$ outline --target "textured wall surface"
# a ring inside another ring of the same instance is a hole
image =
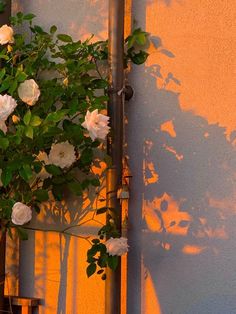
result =
[[[127,151],[133,176],[131,189],[129,239],[131,248],[128,260],[128,314],[231,314],[236,313],[236,160],[235,144],[236,132],[236,113],[235,109],[236,89],[236,64],[235,60],[236,42],[236,6],[233,0],[129,0],[130,9],[137,24],[152,34],[152,41],[149,48],[150,58],[144,67],[133,67],[129,79],[135,90],[135,96],[127,107]],[[103,284],[97,279],[87,280],[84,273],[86,245],[83,240],[63,238],[57,235],[37,233],[22,245],[20,258],[22,262],[20,277],[20,289],[23,294],[37,296],[45,299],[45,307],[41,308],[40,314],[104,314]],[[92,32],[100,39],[106,36],[107,1],[97,0],[64,1],[36,0],[14,2],[14,10],[20,9],[36,13],[40,24],[48,25],[55,24],[76,38],[83,37]],[[47,218],[54,223],[58,222],[56,213]]]
[[[236,168],[235,136],[236,122],[235,102],[236,98],[236,63],[235,59],[236,41],[236,1],[208,0],[134,0],[133,5],[133,12],[138,25],[142,26],[153,35],[153,44],[149,47],[150,57],[146,65],[141,68],[134,67],[130,79],[136,91],[134,99],[127,107],[128,124],[127,129],[128,152],[133,173],[130,206],[130,238],[128,308],[129,314],[205,314],[236,313],[236,194],[235,172]]]

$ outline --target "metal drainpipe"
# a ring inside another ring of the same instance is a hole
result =
[[[122,170],[123,148],[123,131],[124,101],[123,97],[124,75],[124,14],[125,0],[109,0],[109,82],[110,84],[109,93],[108,114],[110,118],[111,134],[108,138],[108,145],[107,149],[112,161],[112,166],[108,168],[107,179],[107,207],[114,209],[109,213],[113,218],[117,227],[121,233],[121,206],[120,202],[117,198],[117,191],[122,183]],[[107,268],[107,274],[105,294],[105,314],[120,314],[121,310],[121,272],[120,259],[118,268],[115,272]]]
[[[0,223],[0,312],[3,311],[4,311],[4,290],[5,276],[5,272],[6,244],[6,232],[1,230],[1,220]],[[0,26],[7,24],[9,25],[9,19],[11,15],[11,1],[9,0],[7,0],[5,9],[3,13],[0,13]],[[0,63],[0,67],[1,69],[1,65]]]

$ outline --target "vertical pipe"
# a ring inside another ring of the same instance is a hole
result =
[[[108,169],[107,178],[107,207],[114,209],[109,213],[114,219],[117,227],[121,232],[121,205],[117,197],[117,189],[122,183],[122,169],[123,147],[123,118],[124,112],[123,93],[118,91],[122,91],[124,83],[124,14],[125,0],[109,0],[109,82],[110,84],[109,93],[108,114],[110,118],[110,125],[112,130],[111,134],[108,138],[108,145],[107,149],[112,161],[112,166]],[[121,300],[121,269],[120,265],[116,271],[107,270],[105,308],[106,314],[120,314],[121,310],[120,302]]]
[[[2,224],[0,219],[0,312],[5,310],[4,309],[4,290],[5,284],[4,286],[5,280],[5,269],[6,251],[6,234],[5,230],[2,229]],[[0,13],[0,26],[4,25],[5,24],[9,24],[9,22],[11,14],[11,2],[12,1],[8,0],[6,2],[6,6],[4,10],[4,12]],[[1,65],[0,63],[0,67],[1,69]]]

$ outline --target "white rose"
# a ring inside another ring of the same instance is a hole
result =
[[[6,135],[7,129],[7,127],[4,121],[0,121],[0,128]]]
[[[75,150],[73,145],[72,145],[67,141],[65,142],[63,142],[55,144],[52,145],[49,155],[49,160],[50,164],[53,164],[62,168],[70,167],[76,160]]]
[[[46,153],[47,152],[40,152],[38,156],[37,155],[37,159],[43,163],[45,165],[49,165],[50,163],[48,156]],[[52,177],[52,175],[47,172],[44,166],[43,166],[41,170],[37,175],[37,177],[41,179],[42,180],[44,180],[50,177]]]
[[[32,212],[31,208],[24,204],[20,202],[16,202],[18,203],[15,203],[12,209],[12,213],[11,218],[12,222],[16,225],[22,225],[28,222],[32,219]]]
[[[105,245],[108,253],[113,256],[115,255],[119,256],[123,255],[128,252],[128,249],[129,247],[127,243],[127,238],[121,237],[119,238],[111,238],[105,242]]]
[[[1,27],[0,28],[0,45],[3,45],[8,43],[12,43],[14,42],[13,33],[13,29],[9,26],[5,24]]]
[[[82,126],[88,130],[90,136],[93,141],[97,138],[102,139],[104,140],[109,132],[110,128],[108,125],[109,119],[109,117],[105,115],[101,114],[99,114],[97,109],[91,112],[87,111],[85,118],[85,120],[82,124]]]
[[[40,95],[40,91],[38,86],[36,82],[32,79],[29,79],[20,84],[18,90],[18,94],[21,100],[27,104],[31,106],[32,106],[37,102]]]
[[[6,121],[9,116],[14,110],[16,108],[17,104],[14,98],[6,94],[7,95],[0,95],[0,121]]]

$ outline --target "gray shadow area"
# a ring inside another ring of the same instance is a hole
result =
[[[131,182],[131,195],[129,213],[129,236],[130,250],[128,258],[128,314],[144,314],[145,300],[143,295],[145,278],[150,276],[163,314],[195,314],[236,313],[236,233],[235,226],[236,222],[235,201],[236,181],[235,183],[236,164],[235,131],[227,139],[226,129],[216,124],[209,124],[207,120],[189,111],[183,111],[180,106],[178,94],[168,90],[168,77],[162,79],[167,82],[166,88],[157,88],[157,78],[161,76],[161,69],[157,64],[151,67],[133,68],[130,80],[135,90],[135,97],[127,106],[127,142],[131,171],[134,175]],[[154,232],[150,229],[146,218],[150,213],[159,230]],[[173,135],[161,127],[166,123],[171,123],[174,130]],[[173,214],[170,198],[178,204],[178,215]],[[153,171],[159,178],[148,184],[144,180],[153,178]],[[196,252],[185,252],[188,247],[201,249]],[[183,232],[176,233],[172,232],[175,228]],[[151,169],[144,165],[153,165]],[[179,219],[186,215],[188,219]],[[169,217],[167,224],[165,217]]]
[[[72,0],[63,1],[49,0],[12,0],[13,15],[16,11],[21,11],[27,13],[33,13],[37,16],[35,20],[39,25],[43,25],[47,31],[54,23],[57,26],[60,32],[64,32],[71,35],[75,40],[79,40],[83,36],[92,34],[96,34],[98,38],[102,39],[103,35],[99,34],[107,30],[107,26],[108,2],[100,0],[84,0],[80,1]]]

